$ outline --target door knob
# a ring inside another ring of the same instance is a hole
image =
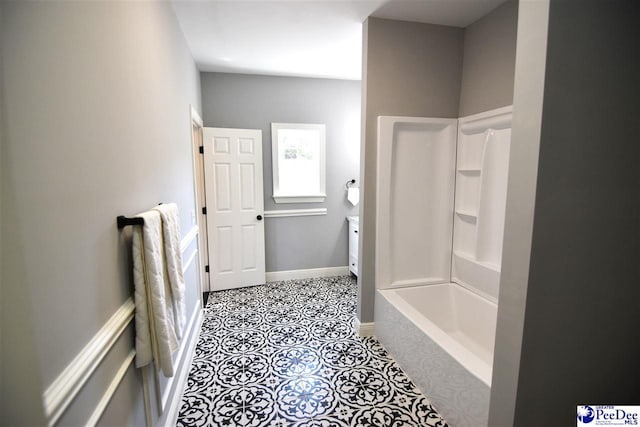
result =
[[[257,217],[256,217],[259,221],[263,219],[262,215],[257,215]]]

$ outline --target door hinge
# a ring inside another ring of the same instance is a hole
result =
[[[199,152],[200,154],[204,154],[204,146],[199,146]]]
[[[209,265],[206,265],[205,268],[205,272],[209,273],[210,272],[210,268]]]
[[[207,213],[207,209],[208,208],[204,207],[202,209],[202,214],[206,215]]]

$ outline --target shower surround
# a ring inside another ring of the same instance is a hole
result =
[[[378,161],[376,245],[376,283],[375,324],[376,336],[451,424],[457,426],[487,426],[500,277],[511,129],[511,106],[457,119],[450,119],[382,116],[378,118]]]

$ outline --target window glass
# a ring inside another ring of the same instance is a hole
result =
[[[272,123],[273,172],[274,186],[274,199],[278,203],[320,202],[324,200],[325,194],[325,139],[325,130],[324,125],[301,124],[292,124]]]

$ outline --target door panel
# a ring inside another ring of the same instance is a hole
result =
[[[242,228],[242,271],[252,271],[256,269],[256,255],[255,251],[257,238],[257,231],[255,225],[243,225]]]
[[[231,129],[221,128],[204,128],[205,181],[209,227],[209,247],[216,250],[209,253],[209,264],[212,268],[211,277],[211,290],[220,290],[261,284],[265,282],[264,224],[262,219],[264,215],[262,157],[262,136],[260,130]]]
[[[214,164],[215,176],[214,180],[215,182],[214,188],[215,196],[215,212],[224,211],[231,211],[231,180],[230,176],[231,172],[231,165],[219,163],[220,164]]]
[[[222,227],[216,227],[217,233],[215,246],[217,255],[216,260],[218,261],[213,265],[217,265],[217,273],[233,273],[233,251],[226,249],[232,247],[233,243],[232,234],[232,227],[220,226]]]
[[[240,167],[240,173],[241,177],[240,181],[241,205],[242,210],[255,210],[255,168],[253,164],[242,164]]]

